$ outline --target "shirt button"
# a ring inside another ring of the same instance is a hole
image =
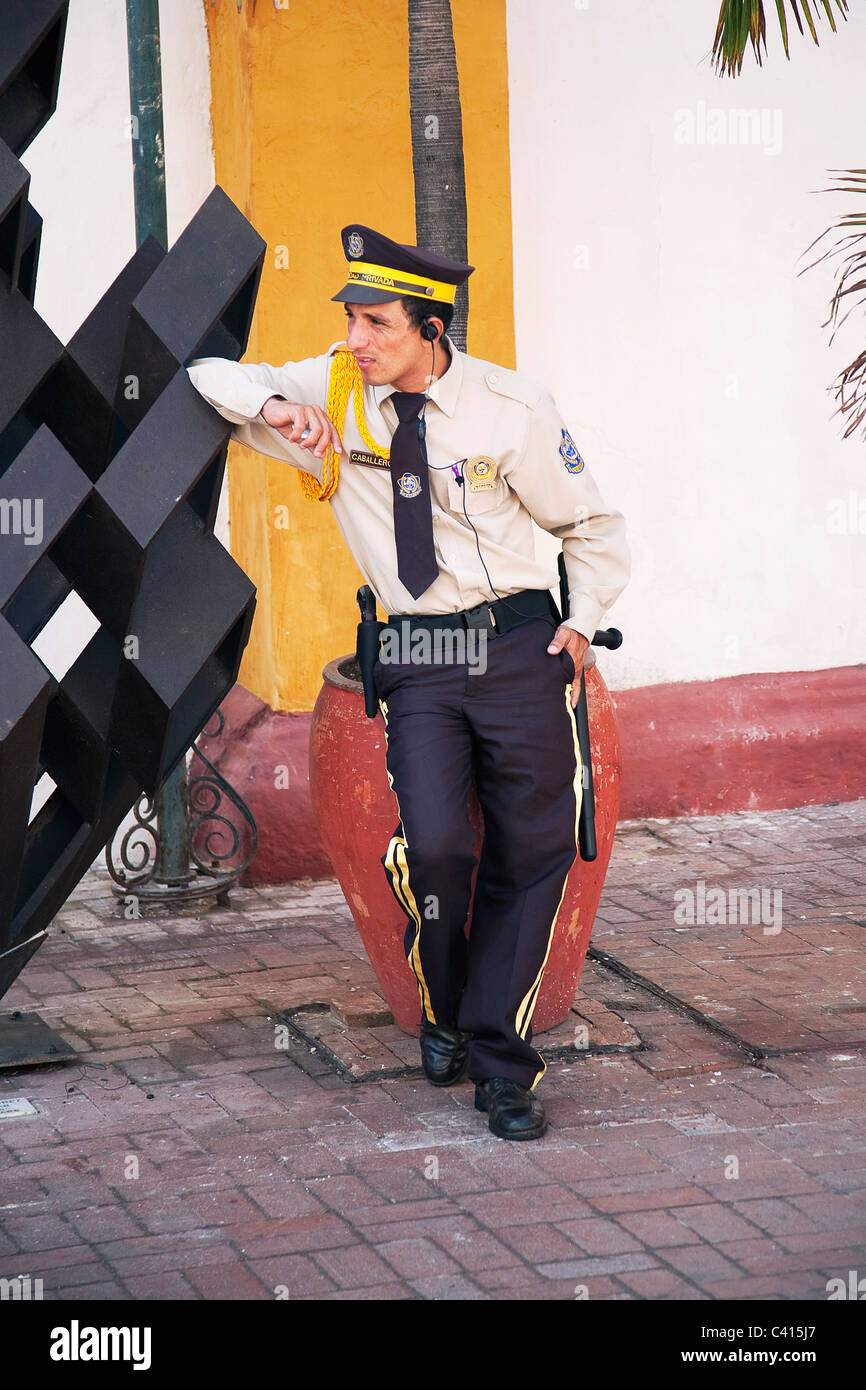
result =
[[[496,384],[499,379],[498,373],[490,373],[487,377],[488,383],[492,384]]]

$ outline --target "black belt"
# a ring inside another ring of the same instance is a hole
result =
[[[386,626],[393,627],[407,621],[412,627],[430,629],[477,629],[489,631],[494,635],[501,635],[529,620],[544,616],[552,617],[559,622],[559,613],[548,590],[524,590],[501,599],[482,603],[472,608],[455,613],[436,615],[391,615]]]

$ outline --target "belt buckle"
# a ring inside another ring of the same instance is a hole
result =
[[[470,609],[465,610],[464,615],[467,630],[483,630],[488,631],[496,635],[497,631],[489,603],[483,602]]]

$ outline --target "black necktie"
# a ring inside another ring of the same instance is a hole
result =
[[[400,581],[416,599],[437,579],[438,571],[433,539],[432,510],[428,476],[426,447],[423,439],[418,437],[418,416],[425,399],[422,393],[393,393],[391,397],[399,422],[391,441],[390,466],[393,494],[395,535]]]

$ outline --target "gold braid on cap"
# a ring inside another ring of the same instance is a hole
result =
[[[330,372],[326,414],[336,427],[342,441],[345,419],[349,398],[353,397],[356,422],[362,438],[370,451],[382,459],[389,460],[389,451],[381,448],[367,430],[363,407],[363,379],[354,354],[344,345],[335,350]],[[299,470],[299,482],[307,499],[313,501],[328,500],[336,489],[339,479],[339,456],[329,442],[323,458],[323,475],[321,484],[313,474]]]

